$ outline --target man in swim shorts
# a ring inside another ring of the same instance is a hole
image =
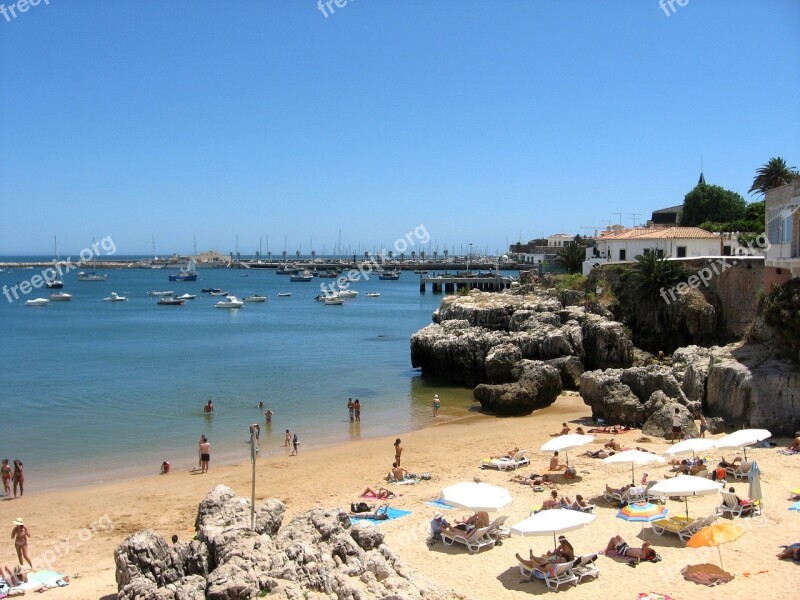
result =
[[[202,473],[207,473],[208,471],[210,459],[210,443],[206,440],[200,443],[200,457],[201,469]]]

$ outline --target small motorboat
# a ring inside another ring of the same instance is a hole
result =
[[[379,297],[381,293],[377,292],[368,292],[364,295],[367,297]]]
[[[228,296],[229,294],[228,292],[217,289],[216,291],[209,292],[210,297],[211,296]]]
[[[200,292],[205,293],[219,292],[222,290],[219,288],[204,288],[200,290],[202,291]]]
[[[184,300],[179,299],[171,296],[166,296],[159,298],[157,304],[160,305],[178,306],[184,304]]]
[[[291,292],[283,292],[276,295],[279,297],[289,297],[292,295]]]
[[[64,285],[62,280],[61,280],[57,278],[52,280],[46,281],[46,287],[50,289],[62,289]]]
[[[239,309],[244,306],[244,302],[240,300],[235,296],[230,295],[224,300],[220,301],[215,304],[216,308],[233,309]]]
[[[32,299],[25,302],[25,306],[39,307],[48,306],[49,300],[45,298],[35,298],[37,299]]]
[[[54,293],[50,295],[50,301],[71,301],[72,295],[68,293],[64,292],[57,292],[59,293]]]
[[[339,290],[336,294],[337,297],[344,299],[349,299],[357,297],[359,294],[359,292],[352,290],[347,289],[343,290]]]
[[[174,295],[174,291],[158,291],[154,290],[148,293],[152,297],[161,297],[172,296]]]
[[[400,276],[400,271],[395,270],[393,271],[387,271],[379,275],[379,280],[399,280]]]
[[[244,297],[244,302],[262,303],[267,301],[267,297],[265,296],[260,295],[256,294],[256,295]]]
[[[176,297],[177,299],[182,300],[194,300],[196,297],[196,295],[185,293],[181,295]]]
[[[335,278],[339,276],[339,272],[329,270],[329,271],[321,273],[318,276],[321,278]]]
[[[298,273],[290,275],[290,281],[295,282],[307,282],[313,280],[314,276],[309,270],[303,270]]]
[[[338,296],[327,296],[322,298],[323,303],[326,305],[344,305],[344,299]]]
[[[123,296],[118,295],[116,292],[112,292],[111,295],[103,299],[104,302],[123,302],[127,301],[127,298]]]

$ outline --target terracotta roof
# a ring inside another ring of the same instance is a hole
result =
[[[612,234],[601,238],[605,240],[649,239],[719,239],[719,235],[702,229],[698,227],[671,227],[664,229],[640,228],[629,229],[617,234]]]

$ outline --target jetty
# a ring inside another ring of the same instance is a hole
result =
[[[453,293],[463,290],[477,289],[481,291],[499,291],[509,288],[517,280],[513,277],[501,275],[495,271],[488,273],[460,273],[452,274],[448,273],[436,274],[429,276],[420,275],[419,293],[426,293],[427,284],[431,284],[431,289],[434,294]]]

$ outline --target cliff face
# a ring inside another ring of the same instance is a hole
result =
[[[620,324],[574,307],[564,307],[555,297],[537,294],[487,293],[472,291],[468,296],[445,297],[433,318],[434,323],[414,334],[411,339],[411,360],[414,368],[421,368],[424,375],[431,375],[456,383],[478,387],[474,394],[487,410],[500,414],[529,414],[533,409],[551,404],[564,387],[574,388],[584,368],[626,367],[633,363],[633,345]]]

